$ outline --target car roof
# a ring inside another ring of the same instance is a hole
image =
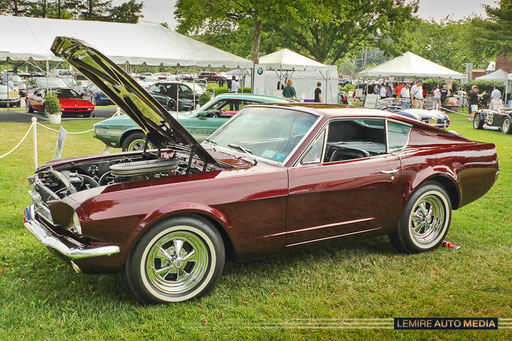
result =
[[[258,104],[250,105],[253,106],[276,107],[283,107],[307,112],[319,115],[328,118],[362,116],[382,118],[390,118],[417,124],[418,121],[410,119],[406,117],[395,114],[391,112],[382,110],[338,104],[324,104],[302,103],[294,102],[296,103],[280,103]]]
[[[290,101],[282,97],[273,96],[267,95],[256,94],[246,93],[225,93],[217,95],[216,98],[225,98],[223,97],[235,98],[251,100],[258,100],[264,102],[281,103],[285,104],[290,102]]]

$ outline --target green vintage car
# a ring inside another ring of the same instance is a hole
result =
[[[271,96],[253,94],[237,93],[226,93],[217,96],[195,111],[189,112],[170,112],[197,140],[201,141],[216,130],[246,105],[258,103],[289,103],[287,99]],[[146,137],[138,125],[129,117],[123,114],[103,121],[95,124],[95,137],[104,142],[107,146],[117,148],[121,147],[123,151],[127,151],[140,150],[144,148]]]

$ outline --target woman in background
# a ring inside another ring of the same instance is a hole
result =
[[[282,93],[282,95],[286,98],[291,99],[293,98],[297,100],[299,98],[297,98],[295,89],[293,86],[293,81],[290,79],[288,79],[286,85],[283,90]]]

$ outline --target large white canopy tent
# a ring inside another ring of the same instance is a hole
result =
[[[285,85],[286,80],[290,78],[292,79],[299,99],[310,99],[314,97],[314,91],[319,80],[322,84],[322,89],[323,101],[326,103],[337,103],[338,99],[338,75],[336,66],[322,64],[312,59],[287,49],[283,49],[259,58],[259,63],[255,65],[254,93],[279,96],[282,96],[282,92],[281,87]]]
[[[500,82],[504,83],[505,87],[505,102],[506,104],[509,85],[509,84],[512,79],[512,74],[508,74],[505,70],[499,69],[498,70],[483,76],[477,77],[474,79],[477,81],[491,81]]]
[[[405,77],[424,78],[459,79],[463,78],[463,74],[450,69],[419,56],[411,52],[405,52],[404,54],[370,69],[358,73],[360,77]]]
[[[160,65],[169,66],[192,66],[222,68],[251,68],[253,62],[200,42],[157,24],[147,23],[135,24],[89,21],[67,20],[5,16],[0,16],[0,27],[4,28],[4,33],[0,35],[0,61],[60,61],[50,50],[51,44],[56,36],[68,36],[83,40],[96,48],[118,64],[140,65],[144,64],[154,66]]]

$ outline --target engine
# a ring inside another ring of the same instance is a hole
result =
[[[76,192],[102,186],[131,181],[137,181],[200,172],[201,168],[190,162],[183,156],[175,154],[165,158],[148,155],[129,157],[115,157],[108,159],[100,159],[96,161],[72,162],[66,167],[50,168],[39,172],[28,179],[32,189],[32,194],[38,196],[45,203],[49,200],[57,200]]]

